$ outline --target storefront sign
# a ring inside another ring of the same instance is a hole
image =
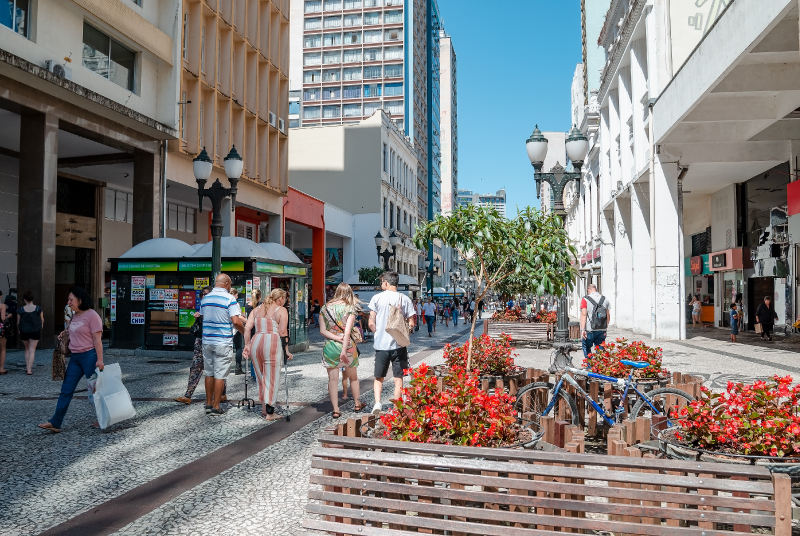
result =
[[[211,271],[211,262],[199,261],[184,261],[179,263],[178,270],[176,271],[188,271],[192,272],[201,271]],[[221,268],[223,272],[244,272],[244,261],[221,261]]]
[[[162,272],[178,271],[178,262],[119,262],[117,267],[119,271],[134,271],[138,272],[151,271],[164,271]]]
[[[131,286],[132,290],[145,290],[146,276],[132,276],[131,279]]]
[[[699,256],[690,258],[690,270],[692,275],[698,275],[702,274],[703,268],[703,261],[702,257]]]
[[[712,256],[712,268],[721,268],[726,266],[726,253],[721,253]]]
[[[145,301],[145,289],[132,289],[131,292],[131,301]]]
[[[254,276],[252,281],[253,285],[253,288],[260,289],[260,277],[256,276]]]
[[[291,266],[284,266],[284,273],[286,274],[297,275],[306,275],[306,268],[295,267]]]
[[[164,289],[159,289],[151,288],[149,291],[149,300],[152,301],[163,301],[164,299]]]
[[[145,313],[143,312],[131,312],[131,324],[134,325],[144,325],[145,323]]]
[[[165,346],[177,346],[178,344],[178,335],[174,334],[169,334],[165,333],[164,335],[163,333],[163,340],[162,344]]]
[[[707,275],[712,273],[710,266],[710,257],[707,255],[697,256],[689,258],[685,258],[685,276]]]
[[[270,263],[256,262],[256,271],[260,272],[273,273],[277,273],[281,274],[284,273],[284,269],[283,265],[279,265]]]
[[[207,277],[205,278],[194,278],[194,289],[197,290],[202,290],[204,287],[209,286],[209,278]]]
[[[189,328],[195,323],[194,310],[188,309],[181,309],[179,312],[179,328]]]
[[[147,288],[151,288],[155,287],[155,276],[154,274],[152,275],[147,275],[146,278],[146,286]]]
[[[196,295],[195,291],[187,291],[181,290],[179,293],[179,305],[180,309],[195,309],[195,301]]]
[[[178,300],[166,300],[165,298],[164,303],[164,311],[178,311]]]

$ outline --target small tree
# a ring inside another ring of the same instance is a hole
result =
[[[448,216],[439,215],[417,229],[414,241],[416,248],[426,250],[428,243],[436,239],[455,249],[466,262],[470,271],[476,277],[478,292],[476,302],[482,300],[490,288],[500,291],[513,289],[518,291],[561,296],[567,287],[571,289],[576,273],[570,262],[577,256],[574,248],[570,245],[560,217],[550,212],[546,214],[529,207],[520,212],[516,218],[508,219],[502,216],[493,208],[468,205],[458,207]],[[473,314],[467,363],[467,370],[471,368],[476,316]]]
[[[358,270],[359,281],[363,283],[378,286],[380,285],[380,277],[384,271],[381,267],[363,267]]]

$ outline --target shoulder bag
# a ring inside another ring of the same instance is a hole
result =
[[[352,332],[357,330],[353,330],[350,335],[350,339],[357,357],[361,355],[357,345],[359,342],[363,342],[363,340],[356,340],[358,337]],[[330,311],[326,304],[323,308],[329,319],[341,329],[344,335],[344,328],[335,318]]]
[[[66,357],[69,351],[69,327],[71,323],[71,319],[65,330],[59,335],[56,346],[53,352],[51,375],[52,381],[63,381],[65,377],[66,367]]]
[[[385,331],[392,337],[399,346],[404,347],[410,346],[409,331],[408,325],[402,309],[402,296],[398,305],[390,305],[390,307],[387,324]]]

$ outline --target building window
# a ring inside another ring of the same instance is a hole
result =
[[[28,37],[28,31],[30,12],[30,0],[2,0],[0,3],[0,25],[8,28],[20,35],[27,38]]]
[[[341,99],[341,91],[339,87],[331,87],[329,88],[323,88],[322,94],[323,100]]]
[[[394,230],[394,203],[390,201],[389,205],[390,223],[390,228]]]
[[[388,47],[384,49],[384,59],[388,61],[389,60],[395,60],[403,58],[403,47]]]
[[[396,219],[397,217],[396,223],[396,227],[398,230],[402,230],[401,223],[401,210],[399,206],[397,208]]]
[[[104,217],[108,220],[124,222],[129,223],[133,223],[133,194],[116,190],[109,188],[105,188],[105,198]]]
[[[342,16],[337,16],[335,17],[325,17],[323,24],[324,29],[335,28],[340,28],[342,25]]]
[[[303,102],[312,101],[316,101],[320,100],[320,88],[310,88],[304,90],[303,95]]]
[[[344,0],[344,8],[345,10],[354,9],[360,9],[362,4],[361,0]]]
[[[84,23],[83,36],[83,48],[82,65],[91,71],[133,92],[134,78],[135,53],[121,44],[87,23]]]
[[[319,16],[315,18],[308,18],[304,20],[304,30],[317,30],[322,28],[322,20]]]
[[[323,46],[338,46],[342,44],[342,37],[341,33],[325,33],[323,40]]]
[[[323,118],[337,118],[341,117],[341,106],[323,106]]]
[[[322,11],[322,0],[306,0],[304,7],[304,13],[317,13]]]
[[[386,111],[392,115],[403,115],[403,101],[392,101],[390,102],[385,102],[384,104]]]
[[[333,52],[325,52],[323,56],[323,64],[336,64],[341,63],[341,55],[339,51]]]
[[[357,98],[361,98],[361,86],[343,86],[343,98],[348,99]],[[360,106],[359,111],[360,113]]]
[[[195,209],[184,206],[171,203],[168,203],[168,229],[174,231],[191,233],[195,233]]]
[[[387,145],[385,142],[383,145],[383,171],[388,173],[388,166],[387,149]]]
[[[378,97],[382,95],[382,88],[381,84],[373,84],[369,85],[364,85],[364,98],[371,97]]]
[[[391,96],[403,96],[403,83],[395,83],[393,84],[384,84],[384,95],[388,97]]]
[[[384,228],[388,228],[388,223],[387,218],[388,214],[387,209],[387,199],[383,197],[383,226]],[[385,149],[385,145],[384,143],[384,147]]]
[[[309,35],[304,37],[304,48],[317,48],[321,46],[321,35]]]
[[[387,11],[384,15],[384,20],[385,24],[394,24],[403,22],[403,11]]]
[[[386,65],[384,70],[384,74],[385,78],[403,78],[403,65]],[[401,88],[401,92],[398,94],[402,94],[402,84],[396,84]]]
[[[344,15],[343,20],[344,27],[357,27],[362,25],[362,18],[360,14],[354,14],[350,15]]]
[[[303,57],[303,65],[307,66],[314,65],[321,65],[322,57],[320,53],[305,53]]]
[[[247,238],[247,239],[255,241],[258,237],[256,236],[258,230],[256,225],[252,223],[240,220],[237,220],[236,224],[237,226],[237,237]]]
[[[373,79],[378,79],[382,78],[382,66],[371,66],[364,68],[364,79],[370,80]]]
[[[289,122],[289,128],[296,128],[300,126],[300,124],[299,119],[290,119]]]
[[[204,25],[201,29],[201,72],[205,72],[205,27]]]
[[[344,106],[344,117],[361,117],[361,104],[348,104]]]
[[[364,32],[364,43],[382,43],[383,30],[371,30]]]
[[[319,83],[321,79],[321,75],[319,70],[314,71],[304,71],[304,83]]]
[[[364,6],[365,8],[374,7],[381,7],[383,4],[383,0],[364,0]]]
[[[303,106],[303,119],[320,119],[320,106],[307,107]]]
[[[348,45],[357,44],[361,44],[361,32],[346,32],[344,35],[344,44]]]
[[[362,79],[362,70],[359,66],[359,68],[349,68],[343,70],[343,81],[353,81]],[[345,62],[347,62],[347,51],[345,54]]]
[[[340,71],[337,69],[333,70],[329,70],[323,71],[323,82],[338,82],[340,79]]]
[[[183,21],[183,33],[182,46],[183,58],[186,59],[187,57],[187,50],[188,28],[188,12],[184,12]]]
[[[290,115],[299,114],[300,107],[299,102],[290,102],[289,105],[289,113]]]
[[[362,51],[359,49],[351,50],[345,50],[343,60],[344,63],[356,63],[361,61],[362,55]],[[358,71],[360,74],[360,67]]]
[[[184,142],[186,139],[185,131],[186,119],[186,108],[187,106],[186,93],[184,90],[181,94],[181,138]]]
[[[387,30],[385,33],[385,41],[389,42],[398,41],[402,40],[402,32],[398,30]]]
[[[342,7],[341,0],[324,0],[324,11],[341,11]]]
[[[368,26],[375,25],[381,25],[381,13],[368,13],[364,15],[364,25]]]
[[[376,102],[373,102],[369,103],[365,103],[364,106],[364,116],[369,117],[370,117],[379,109],[380,105],[380,104]]]

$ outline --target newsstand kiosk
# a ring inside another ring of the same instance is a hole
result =
[[[214,283],[211,279],[211,243],[193,246],[176,239],[158,238],[141,243],[118,258],[109,260],[111,264],[111,348],[136,349],[170,349],[193,350],[194,340],[190,330],[195,320],[193,313],[199,309],[202,289]],[[258,244],[245,238],[223,237],[221,251],[223,272],[231,276],[233,288],[239,289],[239,302],[243,310],[252,290],[258,287],[264,298],[273,288],[283,288],[288,294],[290,351],[305,351],[308,347],[306,306],[308,289],[307,276],[308,267],[289,249],[279,244],[271,243]]]

